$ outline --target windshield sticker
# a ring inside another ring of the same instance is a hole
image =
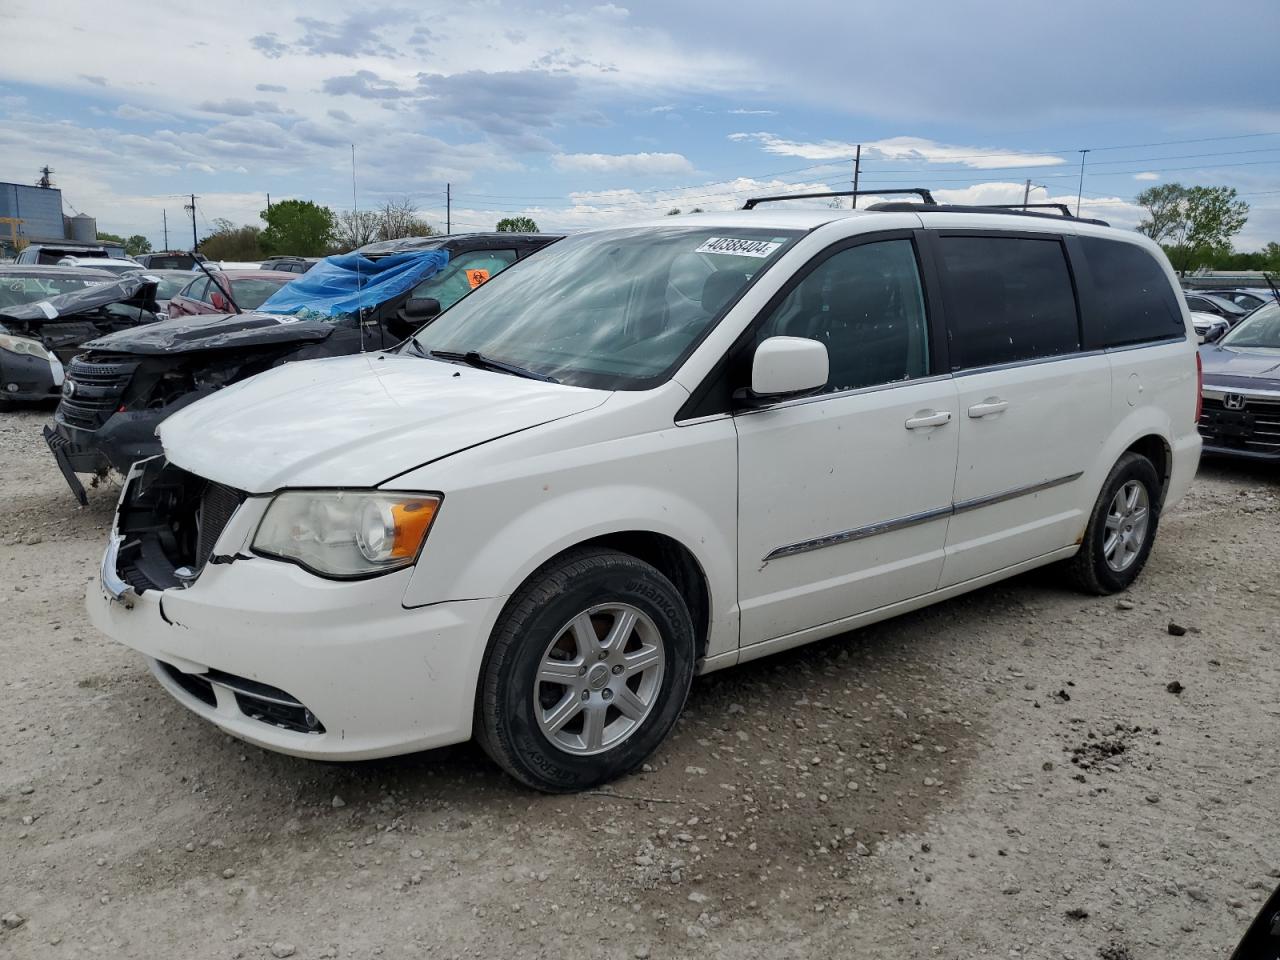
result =
[[[693,252],[697,253],[742,256],[757,258],[766,258],[772,255],[782,244],[777,242],[726,237],[711,237]]]
[[[34,305],[45,314],[46,318],[51,320],[57,317],[58,313],[55,307],[47,301],[40,301]]]
[[[467,276],[471,289],[475,289],[480,285],[488,281],[491,273],[486,269],[480,269],[478,268],[465,271]]]

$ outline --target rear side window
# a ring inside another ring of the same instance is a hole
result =
[[[1104,347],[1110,347],[1185,336],[1184,322],[1174,292],[1162,267],[1152,255],[1136,244],[1093,237],[1081,237],[1079,242],[1092,278],[1095,293],[1088,324],[1091,342]],[[1217,312],[1212,305],[1196,297],[1200,304],[1191,308]]]
[[[1054,239],[983,236],[945,236],[939,239],[946,296],[951,366],[957,370],[1057,356],[1080,350],[1078,315],[1074,292],[1062,244]]]

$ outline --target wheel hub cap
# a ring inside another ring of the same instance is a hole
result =
[[[1131,480],[1123,485],[1116,493],[1109,506],[1105,521],[1105,533],[1102,547],[1104,558],[1109,568],[1117,573],[1126,571],[1136,560],[1146,542],[1150,518],[1150,503],[1146,487],[1138,480]]]
[[[655,622],[638,608],[621,602],[596,605],[576,616],[557,632],[543,653],[533,685],[533,708],[540,731],[559,749],[579,755],[598,754],[622,744],[643,724],[657,703],[665,666],[665,649]]]

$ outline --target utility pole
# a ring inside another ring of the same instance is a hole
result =
[[[1075,216],[1079,217],[1080,212],[1085,162],[1085,158],[1090,149],[1080,149],[1081,161],[1077,201],[1076,212]]]
[[[190,204],[184,205],[184,209],[190,213],[192,221],[192,253],[196,252],[198,248],[198,244],[196,220],[196,195],[190,194]]]
[[[1028,177],[1025,182],[1024,192],[1023,207],[1024,211],[1026,211],[1029,199],[1029,193],[1031,186],[1031,181]]]
[[[167,228],[167,210],[162,210],[164,241],[164,245],[163,249],[167,252],[169,249],[169,244]]]
[[[266,199],[268,220],[269,221],[271,210],[271,203],[269,191],[266,195]]]
[[[853,163],[854,167],[853,176],[852,187],[854,194],[851,198],[851,209],[857,209],[857,195],[860,173],[860,165],[861,143],[856,146],[855,157]]]
[[[451,183],[446,183],[446,234],[451,234]]]

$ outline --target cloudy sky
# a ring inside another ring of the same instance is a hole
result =
[[[863,144],[862,184],[870,189],[924,185],[951,201],[1020,201],[1028,177],[1034,200],[1076,199],[1081,149],[1087,148],[1083,211],[1128,226],[1138,221],[1132,197],[1151,184],[1170,182],[1234,185],[1254,209],[1238,249],[1280,239],[1280,102],[1272,40],[1280,31],[1280,4],[1273,0],[1225,0],[1211,7],[1214,39],[1206,37],[1210,7],[1185,0],[1004,0],[758,4],[724,0],[587,3],[278,0],[268,4],[228,0],[103,7],[100,3],[0,0],[0,181],[32,182],[47,162],[70,207],[94,215],[103,231],[144,234],[160,247],[162,211],[167,211],[174,247],[191,231],[180,194],[197,193],[201,233],[217,218],[253,224],[266,201],[298,196],[344,210],[352,206],[351,144],[356,146],[356,187],[361,208],[408,196],[429,220],[443,228],[446,183],[453,185],[453,229],[489,229],[500,216],[527,212],[547,231],[621,222],[678,207],[731,207],[754,193],[848,187],[854,144]]]

